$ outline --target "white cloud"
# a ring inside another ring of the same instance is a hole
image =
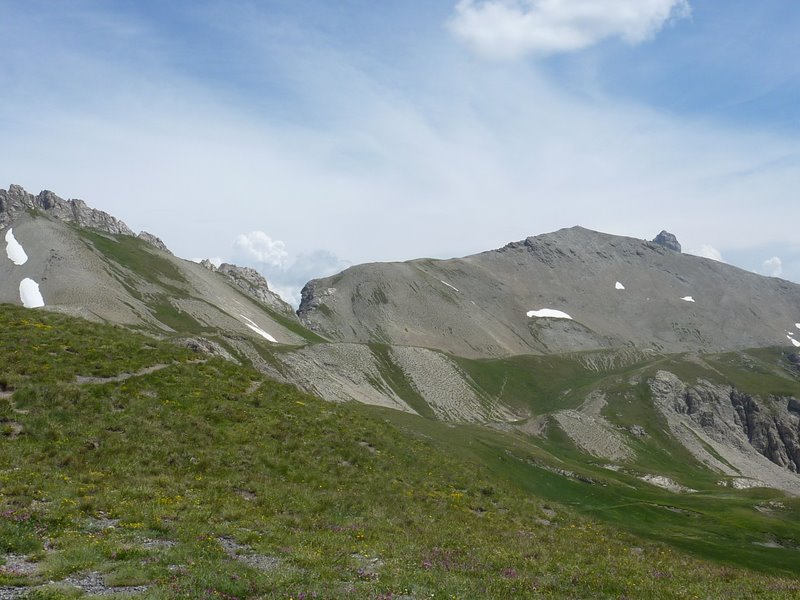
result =
[[[721,252],[714,247],[708,244],[704,244],[698,249],[694,250],[690,250],[688,253],[720,262],[724,262]]]
[[[351,265],[349,261],[342,260],[332,252],[327,250],[317,250],[291,255],[283,242],[274,240],[264,232],[259,231],[246,234],[239,234],[233,243],[234,253],[234,265],[254,267],[266,277],[270,289],[295,307],[299,306],[302,287],[312,279],[324,277],[335,274]]]
[[[278,269],[272,268],[264,268],[264,274],[267,278],[271,288],[285,300],[297,308],[301,299],[301,291],[303,286],[311,280],[332,275],[350,266],[350,262],[341,259],[331,252],[326,250],[316,250],[309,253],[301,253],[282,268]]]
[[[774,256],[764,261],[760,270],[761,274],[773,277],[780,277],[783,272],[783,268],[782,261],[780,257]]]
[[[283,267],[288,257],[284,242],[279,240],[274,240],[262,231],[254,231],[252,232],[238,235],[234,243],[234,249],[245,257],[258,263],[274,267]]]
[[[525,55],[545,55],[580,50],[610,37],[619,37],[631,44],[637,44],[651,37],[670,20],[688,16],[690,8],[687,0],[460,0],[448,25],[453,33],[482,55],[498,59],[510,59]]]
[[[782,255],[784,276],[800,277],[799,259],[775,244],[797,239],[797,190],[800,184],[800,139],[790,131],[742,130],[603,97],[595,98],[563,91],[532,62],[518,62],[500,68],[454,53],[430,52],[416,71],[398,77],[380,61],[360,61],[327,44],[282,45],[263,33],[264,22],[242,18],[225,3],[232,24],[220,39],[241,41],[252,72],[269,72],[265,57],[283,57],[282,76],[291,79],[289,99],[304,110],[279,105],[275,115],[258,103],[231,102],[227,88],[214,81],[192,81],[176,72],[118,63],[99,53],[88,62],[81,51],[72,65],[53,64],[53,57],[70,56],[49,29],[8,28],[10,50],[37,53],[8,85],[0,109],[5,144],[0,145],[0,186],[18,182],[35,193],[46,187],[64,196],[80,197],[126,221],[133,229],[153,231],[179,256],[227,256],[233,263],[258,267],[276,287],[293,257],[320,246],[356,262],[465,255],[570,225],[650,239],[670,223],[686,248],[698,248],[709,239],[724,248],[729,261],[743,248],[765,248],[736,262],[756,269],[764,257]],[[255,254],[230,248],[240,231],[266,230],[286,245],[260,247]],[[265,253],[277,266],[258,261]],[[157,57],[162,44],[148,49]],[[293,279],[292,290],[306,282]]]

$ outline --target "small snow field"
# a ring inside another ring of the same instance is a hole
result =
[[[25,278],[20,282],[19,291],[22,304],[27,308],[36,308],[45,306],[44,300],[37,283],[31,279]]]
[[[239,316],[245,321],[245,325],[253,331],[262,337],[273,343],[278,343],[276,339],[271,335],[256,325],[252,320],[242,315]]]
[[[626,289],[624,285],[620,282],[618,280],[615,284],[615,289],[618,290],[624,290]]]
[[[459,290],[455,287],[452,285],[448,283],[443,280],[440,280],[441,283],[457,292],[459,292]]]
[[[686,297],[682,297],[681,300],[687,302],[695,303],[695,301],[693,297],[691,296],[684,296]]]
[[[795,324],[798,329],[800,329],[800,323],[797,323]]]
[[[565,312],[553,309],[541,309],[539,310],[532,310],[527,312],[527,317],[532,318],[546,318],[567,319],[572,320],[571,316]]]
[[[15,265],[19,266],[23,265],[27,262],[28,257],[23,248],[16,239],[13,234],[13,229],[10,227],[5,236],[5,240],[7,244],[6,251],[8,257]]]
[[[789,339],[792,344],[796,347],[800,347],[800,341],[797,340],[792,337],[787,335],[787,339]]]

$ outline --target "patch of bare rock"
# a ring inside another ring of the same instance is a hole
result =
[[[230,558],[238,561],[252,568],[262,571],[267,571],[277,568],[280,562],[278,558],[270,556],[254,553],[249,545],[240,544],[230,537],[223,536],[217,539],[226,555]]]
[[[150,586],[141,585],[139,586],[110,586],[105,583],[105,579],[101,573],[94,571],[71,576],[63,580],[61,584],[80,589],[85,594],[91,596],[103,596],[115,594],[126,594],[131,595],[143,593],[148,590]]]

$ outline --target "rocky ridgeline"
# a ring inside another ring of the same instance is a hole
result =
[[[31,211],[40,211],[51,217],[61,221],[112,234],[135,236],[162,251],[169,252],[165,244],[157,237],[147,232],[142,232],[138,235],[123,222],[103,211],[91,208],[83,201],[79,199],[64,200],[49,190],[45,190],[34,196],[26,191],[21,186],[12,184],[7,191],[0,188],[0,228],[5,228],[12,224],[19,214]]]
[[[689,431],[706,436],[706,442],[719,444],[716,448],[742,475],[767,481],[769,474],[762,465],[747,464],[752,461],[737,462],[750,448],[776,465],[792,473],[800,473],[800,402],[796,397],[771,395],[761,396],[744,392],[734,387],[701,379],[689,385],[670,372],[659,371],[649,383],[655,404],[665,416],[670,428],[679,439]],[[689,440],[686,446],[697,451],[696,440]]]
[[[218,267],[205,258],[200,264],[210,270],[221,274],[237,287],[253,298],[275,310],[294,318],[294,309],[278,295],[269,289],[268,282],[259,272],[252,268],[242,267],[227,263],[223,263]]]
[[[528,354],[551,354],[612,348],[635,348],[667,353],[691,351],[720,352],[757,347],[787,345],[787,335],[795,344],[796,323],[800,322],[800,285],[751,273],[717,261],[682,253],[676,236],[664,230],[651,240],[612,235],[574,227],[513,242],[495,250],[448,260],[422,259],[400,263],[373,263],[354,266],[338,274],[309,282],[303,291],[298,314],[304,325],[329,339],[348,343],[378,342],[435,349],[469,358],[489,358]]]

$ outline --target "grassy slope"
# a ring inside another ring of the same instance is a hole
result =
[[[14,396],[0,398],[0,551],[24,554],[40,563],[40,574],[28,576],[0,572],[0,585],[33,585],[92,570],[103,572],[109,584],[151,584],[145,598],[344,597],[363,598],[650,597],[794,597],[800,589],[796,581],[698,561],[664,546],[634,538],[554,504],[557,516],[546,516],[540,497],[549,495],[547,477],[529,478],[530,466],[492,445],[510,443],[501,437],[476,438],[477,428],[450,428],[425,420],[357,406],[328,404],[224,361],[193,362],[189,353],[116,328],[94,325],[57,315],[0,306],[0,389]],[[230,537],[273,568],[259,569],[227,556],[218,538]],[[166,368],[122,381],[77,385],[76,375],[105,377],[160,364]],[[524,474],[524,492],[493,472],[506,465],[511,478]],[[69,595],[56,583],[31,594],[50,598]],[[441,441],[459,443],[445,453]]]
[[[107,263],[111,272],[133,296],[145,302],[153,311],[155,318],[180,334],[197,334],[218,337],[219,332],[201,324],[184,311],[178,310],[169,299],[173,297],[191,297],[188,283],[174,263],[155,252],[147,242],[131,236],[113,235],[76,227],[74,231],[90,244]],[[277,323],[310,343],[326,342],[324,338],[305,328],[298,322],[247,295],[223,276],[219,275],[234,292],[255,303]],[[136,278],[148,283],[155,289],[162,288],[162,292],[150,291],[145,297],[137,288]],[[201,298],[193,297],[198,301],[206,301]],[[221,311],[221,307],[210,305]]]
[[[547,439],[508,435],[474,427],[442,426],[387,412],[393,421],[411,430],[423,431],[450,450],[468,449],[467,454],[488,466],[492,472],[543,498],[571,504],[579,511],[648,538],[663,541],[710,559],[776,572],[797,573],[800,544],[800,502],[773,490],[736,491],[716,485],[721,476],[708,470],[667,432],[667,426],[652,406],[647,383],[631,383],[632,378],[644,382],[659,369],[667,369],[691,384],[701,378],[734,386],[765,398],[771,394],[800,396],[797,372],[792,372],[781,349],[763,349],[744,354],[736,353],[706,356],[705,363],[676,354],[605,371],[587,370],[575,356],[518,357],[478,361],[457,358],[462,369],[469,374],[481,393],[538,414],[560,408],[574,408],[594,389],[605,391],[609,404],[603,414],[618,427],[643,426],[649,435],[631,439],[637,458],[624,466],[623,472],[615,473],[603,467],[607,461],[591,457],[579,451],[568,438],[552,427]],[[674,494],[644,483],[636,477],[648,473],[665,475],[699,491],[695,494]],[[552,472],[552,467],[573,471],[579,477],[569,478]],[[779,501],[784,508],[766,513],[757,509]],[[778,540],[785,547],[766,549],[756,544]]]

